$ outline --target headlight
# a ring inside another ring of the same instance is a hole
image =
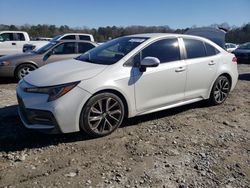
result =
[[[2,61],[1,63],[0,61],[0,66],[7,66],[11,64],[11,61]]]
[[[55,86],[47,87],[35,87],[25,88],[26,93],[27,92],[34,93],[40,93],[47,94],[49,95],[48,102],[51,101],[55,100],[64,95],[71,90],[76,86],[78,85],[79,81],[77,82],[69,83]]]

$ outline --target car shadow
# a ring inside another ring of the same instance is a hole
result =
[[[19,82],[14,78],[0,78],[0,84],[13,84]]]
[[[21,120],[19,118],[17,110],[17,105],[9,106],[8,107],[0,108],[0,152],[2,151],[6,152],[21,151],[24,149],[40,148],[48,146],[57,145],[61,143],[69,143],[86,140],[95,139],[90,137],[82,132],[63,134],[58,134],[54,135],[46,134],[31,130],[26,129],[22,124]],[[143,122],[146,122],[165,117],[172,116],[179,113],[195,108],[200,108],[207,107],[207,104],[204,102],[199,102],[193,104],[162,111],[136,117],[126,120],[120,128],[124,128],[129,126],[133,126]]]
[[[248,81],[250,81],[250,73],[244,73],[239,75],[239,80]]]

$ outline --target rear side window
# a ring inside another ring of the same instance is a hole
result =
[[[79,39],[82,40],[91,41],[90,36],[80,35],[79,34]]]
[[[75,35],[69,35],[64,37],[60,40],[75,40],[76,39]]]
[[[84,53],[91,49],[95,47],[93,44],[87,43],[78,43],[78,53]]]
[[[206,51],[207,56],[212,56],[218,54],[219,52],[216,48],[211,45],[207,43],[205,43]]]
[[[13,33],[2,33],[1,36],[3,39],[3,41],[13,41],[14,40],[14,36]]]
[[[143,49],[141,55],[142,59],[149,56],[151,57],[155,57],[159,59],[161,63],[164,63],[173,61],[180,60],[180,52],[179,48],[178,39],[174,38],[172,39],[164,39],[156,42]]]
[[[184,40],[187,56],[188,59],[204,57],[206,56],[206,53],[204,45],[202,41],[191,39],[182,39]]]
[[[19,41],[25,41],[25,38],[23,33],[16,33],[17,39]]]

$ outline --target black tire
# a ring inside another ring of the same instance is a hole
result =
[[[80,118],[80,127],[89,135],[93,137],[98,137],[105,136],[112,133],[114,131],[122,124],[124,118],[125,112],[124,105],[121,99],[116,95],[112,93],[101,93],[92,97],[87,103],[82,110]]]
[[[210,97],[209,101],[211,105],[218,105],[223,103],[227,98],[229,94],[231,88],[231,84],[228,78],[227,77],[222,75],[223,76],[218,77],[214,84],[210,94]]]
[[[20,80],[27,75],[32,71],[36,69],[37,69],[37,67],[31,64],[21,64],[23,65],[19,65],[15,71],[15,78],[18,80]]]

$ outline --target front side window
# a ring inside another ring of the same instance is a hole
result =
[[[83,35],[79,35],[79,39],[82,40],[91,41],[90,36]]]
[[[198,40],[192,39],[183,39],[184,41],[185,46],[186,50],[187,56],[188,59],[204,57],[206,56],[206,53],[205,48],[203,42]]]
[[[164,63],[173,61],[180,60],[180,52],[179,48],[178,39],[176,38],[172,38],[170,39],[165,39],[155,42],[144,49],[142,50],[141,55],[141,60],[145,58],[146,57],[155,57],[159,59],[161,63]]]
[[[64,37],[60,40],[75,40],[76,39],[75,35],[69,35]]]
[[[17,40],[20,41],[25,41],[25,38],[23,33],[17,33],[16,36],[17,36]]]
[[[2,37],[3,41],[14,41],[14,37],[13,33],[2,33],[0,36]]]
[[[91,49],[95,47],[94,45],[90,43],[86,43],[82,42],[83,43],[78,43],[78,53],[84,53]]]
[[[54,54],[60,55],[63,54],[74,54],[75,52],[75,43],[71,42],[66,42],[68,43],[64,43],[60,44],[53,49]]]
[[[49,42],[49,43],[42,47],[36,50],[35,53],[40,54],[42,54],[46,52],[58,43],[54,42]]]
[[[105,43],[93,49],[75,59],[80,60],[86,62],[98,64],[110,65],[115,63],[122,59],[125,56],[134,49],[141,44],[145,42],[148,38],[144,37],[120,37],[122,38],[115,39]]]

